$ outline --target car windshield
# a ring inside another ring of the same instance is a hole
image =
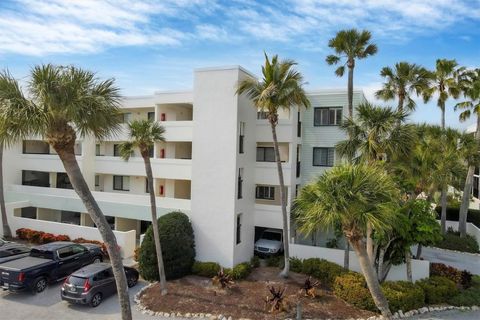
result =
[[[51,251],[47,251],[35,249],[32,249],[30,253],[31,258],[32,257],[36,257],[40,258],[53,260],[53,254]]]
[[[83,286],[85,284],[86,278],[77,277],[73,276],[70,276],[68,280],[68,284],[69,283],[76,286]]]
[[[260,238],[268,240],[281,241],[281,235],[280,233],[270,232],[263,232],[262,237]]]

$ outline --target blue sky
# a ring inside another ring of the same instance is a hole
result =
[[[414,62],[432,69],[437,58],[453,58],[466,67],[480,67],[480,0],[458,1],[444,0],[426,1],[378,0],[296,0],[231,1],[211,0],[140,0],[136,1],[118,0],[1,0],[0,5],[0,68],[7,68],[18,78],[25,79],[31,67],[40,63],[73,64],[96,71],[103,78],[115,77],[124,95],[150,94],[156,90],[190,89],[192,85],[194,68],[227,65],[241,65],[255,74],[259,73],[264,51],[298,61],[310,89],[346,87],[346,78],[336,78],[334,68],[325,64],[325,56],[331,53],[327,45],[329,39],[339,30],[352,27],[370,30],[380,50],[376,56],[358,62],[355,72],[355,87],[364,89],[367,98],[373,101],[373,94],[381,85],[380,69],[400,61]],[[424,105],[419,99],[416,112],[410,117],[414,122],[440,123],[440,114],[435,102]],[[461,124],[453,110],[454,101],[447,101],[447,125],[464,128],[474,120]]]

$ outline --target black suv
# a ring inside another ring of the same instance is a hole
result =
[[[111,265],[107,263],[99,263],[90,265],[78,270],[69,276],[64,283],[61,289],[61,299],[73,303],[84,304],[88,304],[93,307],[97,307],[103,300],[105,298],[116,293],[116,285],[112,270]],[[126,275],[128,287],[132,287],[136,285],[138,281],[139,275],[138,271],[129,267],[124,267]]]

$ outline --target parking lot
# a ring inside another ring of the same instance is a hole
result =
[[[77,320],[90,319],[94,320],[99,319],[105,320],[109,319],[116,320],[120,319],[119,306],[116,295],[106,298],[99,307],[93,308],[86,306],[69,304],[60,300],[60,294],[61,282],[51,285],[42,293],[34,295],[27,292],[17,293],[10,293],[7,291],[0,291],[0,318],[12,320],[37,319],[59,319],[66,320],[73,319]],[[135,310],[135,304],[132,297],[146,284],[140,281],[134,288],[130,289],[130,295],[134,319],[147,319],[152,320],[154,317],[142,314]]]

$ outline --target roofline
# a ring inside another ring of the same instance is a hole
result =
[[[213,71],[232,70],[239,70],[243,72],[256,79],[258,77],[251,72],[239,65],[230,65],[232,66],[228,66],[210,67],[198,68],[194,69],[194,72],[206,72]]]

